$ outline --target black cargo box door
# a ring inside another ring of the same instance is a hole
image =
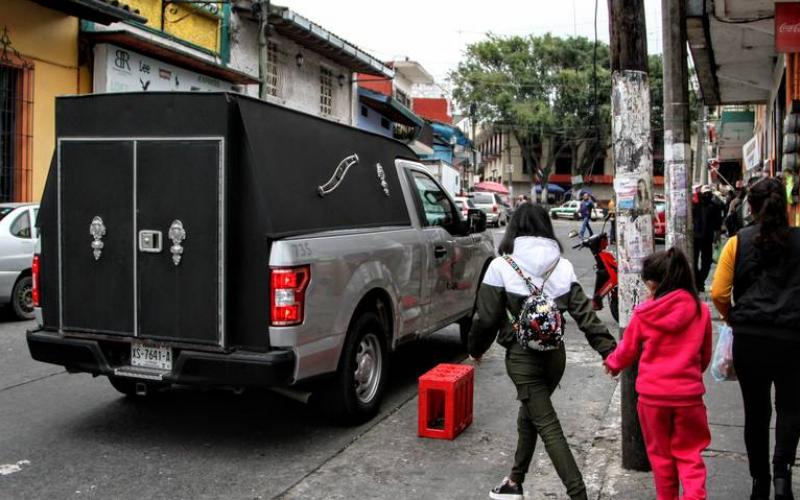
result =
[[[61,313],[60,324],[64,330],[75,330],[125,335],[133,335],[134,327],[133,165],[134,159],[134,142],[126,140],[74,140],[64,139],[59,141],[58,155],[59,203],[59,249],[61,265]]]
[[[222,139],[172,139],[168,140],[138,140],[136,148],[136,210],[137,239],[138,337],[218,345],[224,343],[223,264],[224,179]]]

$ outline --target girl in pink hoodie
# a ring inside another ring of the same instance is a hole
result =
[[[708,308],[698,297],[688,259],[678,248],[650,255],[643,263],[642,278],[652,297],[636,308],[619,346],[605,361],[607,371],[614,376],[632,364],[641,353],[636,389],[639,396],[638,413],[653,473],[658,500],[678,500],[681,485],[684,500],[706,500],[706,469],[701,453],[711,442],[703,396],[705,392],[703,373],[710,363],[712,346],[711,322]]]

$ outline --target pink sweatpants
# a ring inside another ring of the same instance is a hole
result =
[[[705,500],[707,471],[701,454],[711,441],[705,404],[674,407],[645,404],[640,401],[638,405],[638,412],[649,459],[652,467],[658,500]],[[683,486],[683,496],[679,497],[679,486]]]

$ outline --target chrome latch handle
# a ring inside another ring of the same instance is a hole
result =
[[[187,235],[182,222],[176,219],[171,224],[168,234],[169,238],[173,244],[170,248],[170,252],[172,255],[172,259],[175,266],[180,264],[184,250],[182,243],[186,239]]]
[[[91,244],[94,258],[96,261],[100,259],[104,246],[102,239],[106,236],[107,232],[106,228],[102,219],[100,216],[95,216],[91,222],[89,230],[89,234],[94,238]]]

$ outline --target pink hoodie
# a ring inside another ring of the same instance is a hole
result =
[[[636,388],[642,402],[670,406],[683,406],[697,403],[705,392],[703,373],[710,363],[712,348],[712,332],[709,308],[701,303],[699,315],[696,302],[689,292],[677,290],[657,299],[644,302],[635,309],[622,341],[617,348],[605,361],[606,366],[615,374],[632,364],[642,349]]]

